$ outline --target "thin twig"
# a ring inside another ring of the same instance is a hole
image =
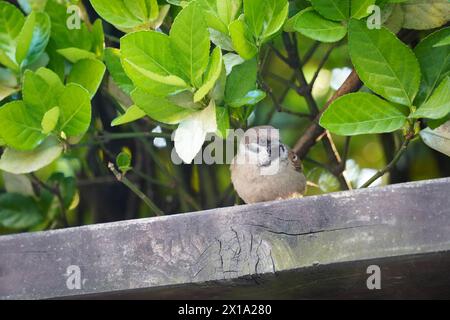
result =
[[[108,167],[110,170],[114,175],[118,181],[122,183],[127,187],[141,199],[152,211],[156,216],[163,216],[164,212],[159,209],[154,202],[150,199],[135,185],[124,175],[118,171],[113,163],[109,162]]]
[[[62,194],[61,193],[59,186],[54,187],[49,185],[42,181],[33,173],[30,175],[33,181],[39,186],[44,189],[45,189],[51,193],[57,198],[60,209],[61,220],[63,224],[64,228],[69,226],[67,218],[67,212]]]
[[[387,173],[391,171],[401,158],[406,151],[411,141],[411,139],[410,138],[406,138],[397,152],[393,159],[386,167],[379,171],[362,186],[360,187],[363,188],[367,188],[371,186],[375,181],[382,177]]]
[[[307,52],[303,58],[302,59],[303,63],[305,64],[309,62],[309,61],[314,55],[318,47],[320,46],[321,42],[317,41],[316,41]]]
[[[324,56],[321,60],[313,77],[309,84],[310,90],[312,90],[317,79],[320,73],[320,72],[328,60],[328,59],[333,51],[336,47],[336,45],[332,45],[327,51]]]

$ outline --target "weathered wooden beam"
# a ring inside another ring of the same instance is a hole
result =
[[[316,298],[387,298],[450,297],[450,178],[371,189],[332,194],[295,200],[234,207],[180,215],[88,226],[61,230],[0,237],[0,299],[86,298]],[[369,265],[378,265],[381,269],[381,290],[367,290],[366,281],[369,276],[366,272]],[[81,288],[77,288],[77,268],[81,271]]]

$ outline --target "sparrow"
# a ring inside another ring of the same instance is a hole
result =
[[[268,201],[279,200],[302,197],[306,191],[307,181],[303,171],[302,165],[296,154],[280,141],[278,130],[270,126],[261,126],[247,130],[239,142],[237,153],[231,163],[230,169],[232,183],[238,195],[248,204]]]

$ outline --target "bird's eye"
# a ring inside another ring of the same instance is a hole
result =
[[[297,155],[295,153],[293,156],[293,161],[297,161],[298,159]]]

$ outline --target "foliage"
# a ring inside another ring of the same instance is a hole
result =
[[[215,134],[218,139],[227,139],[227,130],[262,124],[271,124],[282,128],[284,137],[291,144],[297,140],[294,150],[307,162],[308,177],[323,192],[369,185],[395,167],[410,143],[422,138],[426,145],[449,156],[450,86],[450,29],[446,27],[450,14],[450,3],[446,0],[167,0],[89,0],[22,0],[15,4],[0,0],[0,147],[3,151],[0,160],[5,193],[0,194],[0,227],[7,232],[14,230],[40,230],[75,223],[74,212],[84,211],[77,220],[78,224],[93,222],[85,218],[85,213],[99,210],[98,206],[84,205],[85,201],[77,187],[77,176],[92,179],[99,175],[116,178],[151,209],[136,205],[124,209],[161,215],[160,205],[165,213],[192,210],[236,203],[226,174],[196,165],[174,166],[170,159],[170,151],[163,151],[172,133],[175,152],[186,164],[190,164],[205,144],[208,134]],[[384,144],[388,170],[381,170],[364,184],[351,179],[351,167],[344,173],[349,155],[350,140],[338,136],[361,136],[368,141],[376,134],[391,140]],[[321,89],[325,68],[343,67],[351,64],[355,71],[336,93],[328,87]],[[343,149],[342,157],[337,154],[334,138]],[[325,148],[319,151],[316,144],[322,138]],[[138,190],[146,184],[148,193]],[[118,141],[128,141],[126,148]]]

